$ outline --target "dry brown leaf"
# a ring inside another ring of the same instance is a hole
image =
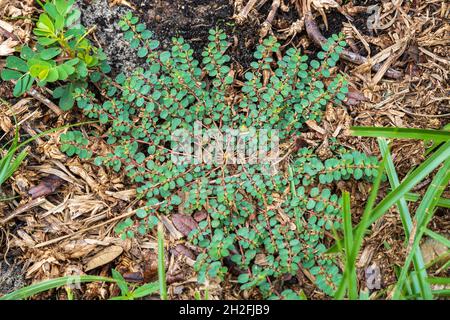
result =
[[[339,8],[340,6],[336,1],[332,0],[313,0],[312,3],[314,7],[318,9],[323,8],[327,9],[331,7],[335,8]]]
[[[175,228],[174,224],[166,217],[163,215],[162,214],[159,218],[163,223],[169,232],[171,237],[175,239],[179,239],[183,238],[183,234]]]
[[[136,194],[136,189],[130,189],[128,190],[124,190],[116,192],[106,190],[105,193],[106,195],[111,196],[117,199],[129,202]]]
[[[174,255],[176,257],[181,255],[189,258],[195,261],[196,257],[192,251],[185,246],[181,244],[177,244],[175,247],[170,250],[173,256]]]
[[[0,56],[6,56],[10,55],[15,52],[15,47],[20,43],[17,41],[12,40],[14,39],[8,38],[0,44]]]
[[[63,184],[64,180],[55,175],[50,175],[42,179],[38,185],[31,188],[28,192],[29,196],[30,194],[33,200],[40,197],[44,197],[53,193]]]
[[[432,261],[444,256],[447,252],[447,247],[439,242],[433,239],[427,239],[421,246],[421,250],[424,260],[425,264],[427,264],[431,262]]]
[[[172,216],[172,220],[175,227],[175,228],[185,236],[188,236],[189,234],[192,230],[197,228],[198,226],[197,222],[191,217],[193,216],[182,214],[173,214]]]
[[[4,29],[5,30],[10,33],[14,32],[14,26],[11,24],[3,20],[0,20],[0,27]]]
[[[208,215],[207,211],[203,210],[199,211],[198,211],[194,213],[193,217],[197,223],[198,222],[205,220],[208,216]]]
[[[95,255],[87,262],[85,266],[85,270],[86,272],[94,269],[98,267],[106,264],[112,261],[122,254],[123,250],[123,248],[119,246],[112,246],[107,248],[106,248]]]
[[[321,134],[321,135],[325,135],[326,133],[324,129],[318,125],[316,121],[314,120],[307,120],[306,123],[308,127]]]

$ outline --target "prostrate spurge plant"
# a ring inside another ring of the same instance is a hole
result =
[[[147,205],[137,211],[138,222],[127,218],[115,231],[132,238],[136,231],[143,234],[157,224],[156,212],[169,214],[177,211],[188,215],[204,210],[209,214],[189,236],[189,241],[201,248],[195,266],[201,283],[206,277],[224,279],[230,266],[241,273],[237,279],[244,289],[258,286],[264,297],[279,296],[274,286],[287,274],[295,275],[299,269],[307,268],[315,279],[317,286],[329,295],[333,293],[340,278],[340,272],[334,261],[323,254],[327,247],[321,242],[327,229],[341,230],[341,200],[335,192],[334,182],[351,178],[372,180],[377,174],[377,160],[357,152],[336,152],[335,158],[321,160],[309,149],[301,149],[279,164],[289,169],[270,174],[270,163],[244,164],[176,163],[172,162],[171,135],[178,128],[193,133],[196,120],[200,121],[205,129],[220,129],[234,128],[245,132],[248,128],[278,130],[281,145],[290,145],[307,120],[320,121],[326,105],[331,103],[338,104],[345,98],[348,83],[341,75],[330,75],[330,68],[334,66],[345,43],[336,34],[324,45],[317,59],[307,63],[308,58],[295,48],[288,49],[282,59],[273,59],[281,47],[273,37],[266,38],[257,48],[254,61],[245,73],[240,86],[235,80],[235,74],[229,65],[230,57],[225,53],[229,45],[223,32],[218,29],[210,31],[209,43],[202,53],[202,66],[193,57],[193,50],[180,38],[174,38],[171,51],[161,51],[152,33],[131,14],[127,14],[120,23],[131,48],[136,50],[139,57],[146,58],[148,65],[146,69],[138,68],[130,75],[119,74],[114,81],[106,76],[101,83],[101,97],[85,90],[77,90],[76,97],[77,105],[88,117],[98,119],[105,124],[110,123],[106,133],[112,152],[95,157],[95,164],[110,167],[116,171],[125,170],[129,178],[140,185],[138,192],[147,199]],[[88,140],[79,133],[65,134],[63,150],[88,158],[90,153]],[[286,291],[281,296],[292,296],[292,291]]]
[[[29,90],[35,82],[40,86],[45,86],[49,83],[65,82],[64,84],[57,86],[53,93],[54,97],[60,99],[59,106],[64,110],[70,109],[74,105],[73,93],[75,89],[86,86],[88,75],[94,81],[99,79],[99,68],[103,72],[109,72],[109,67],[106,61],[106,55],[99,49],[93,46],[87,38],[89,32],[77,22],[80,16],[80,11],[73,8],[74,0],[51,0],[46,2],[43,8],[45,12],[41,14],[33,32],[37,37],[37,44],[34,51],[28,45],[21,48],[20,57],[10,56],[6,59],[6,68],[2,70],[1,76],[3,80],[15,80],[14,96],[20,96]]]

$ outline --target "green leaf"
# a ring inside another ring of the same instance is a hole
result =
[[[57,11],[62,15],[60,16],[65,16],[67,13],[71,8],[74,1],[72,0],[66,1],[68,0],[54,0],[55,2],[54,1]]]
[[[248,282],[249,280],[249,274],[247,273],[243,273],[238,276],[238,283],[243,284]]]
[[[81,11],[79,10],[71,10],[67,16],[66,15],[65,22],[65,27],[67,28],[73,25],[76,21],[80,19],[81,13]]]
[[[46,78],[46,81],[49,82],[54,82],[58,80],[59,78],[59,74],[56,68],[51,68],[50,70],[49,68],[48,74]]]
[[[6,67],[12,69],[14,69],[20,71],[24,73],[28,72],[28,68],[29,70],[27,63],[22,59],[15,56],[8,56],[6,59]]]
[[[45,60],[49,60],[57,56],[62,52],[61,48],[53,47],[55,48],[50,48],[42,50],[39,55],[40,55],[41,59]]]
[[[74,104],[74,100],[73,95],[71,92],[68,92],[62,96],[59,101],[59,106],[62,110],[66,111],[72,108]]]
[[[45,14],[41,14],[37,23],[36,26],[39,30],[45,31],[50,33],[54,33],[55,31],[55,27],[52,21],[47,14],[43,13]]]
[[[158,48],[159,46],[159,41],[157,40],[153,40],[149,42],[149,46],[150,50],[154,50]]]
[[[15,80],[19,79],[23,74],[15,70],[8,69],[4,68],[1,73],[1,76],[2,80],[6,81]]]
[[[47,46],[51,45],[57,42],[57,39],[53,38],[39,37],[38,38],[38,42],[40,45]]]
[[[138,57],[142,58],[146,56],[148,53],[148,49],[145,47],[140,47],[137,53]]]
[[[19,79],[18,79],[14,88],[13,93],[15,97],[19,97],[20,96],[29,90],[32,86],[34,82],[34,78],[29,75],[30,74],[25,74]]]
[[[170,58],[170,52],[166,51],[162,52],[160,55],[160,59],[162,63],[166,63]]]

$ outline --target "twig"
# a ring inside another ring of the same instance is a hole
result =
[[[28,211],[32,208],[40,205],[47,201],[44,197],[34,199],[23,205],[15,210],[14,212],[7,216],[2,220],[0,220],[0,225],[3,225],[20,214],[24,212]]]
[[[265,21],[263,22],[260,34],[261,37],[265,37],[270,29],[271,29],[272,23],[273,20],[277,11],[280,6],[281,0],[273,0],[270,11]]]
[[[14,40],[19,42],[21,41],[20,38],[11,32],[7,30],[1,26],[0,27],[0,33],[6,37],[6,38],[10,38]]]
[[[322,35],[310,11],[305,14],[305,27],[308,35],[313,41],[316,45],[321,46],[326,42],[326,38]],[[359,65],[366,63],[368,60],[367,58],[355,53],[348,50],[344,50],[340,53],[340,57],[343,59]],[[385,75],[390,78],[394,79],[398,79],[402,77],[402,73],[401,72],[391,68],[386,71]],[[382,64],[376,63],[372,67],[376,72],[382,68]]]
[[[44,104],[52,110],[56,115],[60,116],[62,113],[61,109],[51,101],[43,95],[33,88],[26,92],[32,97]],[[12,80],[12,84],[16,84],[16,80]]]
[[[258,0],[249,0],[249,1],[239,14],[237,14],[235,18],[237,22],[238,23],[240,24],[241,23],[246,19],[249,13],[255,5]]]
[[[51,101],[36,90],[37,89],[31,88],[27,93],[31,96],[37,100],[41,102],[51,109],[56,115],[60,116],[62,113],[61,109]]]
[[[135,214],[136,210],[131,210],[120,215],[112,218],[99,224],[74,232],[74,233],[63,236],[37,244],[34,248],[38,248],[42,247],[59,242],[60,241],[83,233],[100,227],[116,221],[117,221]],[[151,207],[156,207],[162,204],[164,202],[160,202]],[[130,204],[127,208],[129,208],[137,202],[137,200],[134,201],[134,202]],[[109,209],[105,211],[105,212],[109,210]]]
[[[434,118],[450,117],[450,113],[443,114],[439,114],[435,115],[429,114],[415,113],[407,110],[407,109],[400,107],[399,107],[402,111],[410,115],[415,116],[423,117]]]

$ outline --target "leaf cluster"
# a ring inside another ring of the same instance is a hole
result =
[[[14,96],[20,96],[29,90],[35,82],[40,86],[61,82],[64,84],[56,86],[53,97],[59,99],[59,105],[64,110],[70,109],[74,105],[73,93],[76,88],[85,87],[89,75],[92,80],[97,80],[100,76],[99,69],[103,72],[109,72],[109,67],[106,61],[106,55],[99,49],[92,45],[87,37],[90,32],[77,22],[80,16],[80,11],[73,8],[75,0],[50,0],[43,5],[44,12],[40,15],[33,32],[37,39],[37,43],[34,50],[28,46],[23,46],[20,51],[20,57],[10,55],[6,60],[6,67],[2,71],[1,76],[4,81],[11,80],[15,81]]]
[[[119,23],[126,38],[139,57],[146,59],[147,68],[138,68],[130,74],[120,74],[114,79],[104,77],[100,83],[101,95],[85,90],[76,90],[77,105],[87,117],[100,120],[107,127],[106,142],[111,146],[110,151],[95,158],[94,162],[117,172],[124,170],[130,180],[138,185],[137,191],[146,202],[146,206],[138,210],[136,219],[128,218],[116,227],[116,231],[126,237],[135,237],[135,231],[143,235],[157,224],[157,213],[170,213],[176,210],[190,215],[203,210],[209,214],[188,237],[191,243],[202,248],[195,265],[200,283],[209,278],[224,279],[231,265],[239,271],[238,281],[243,289],[258,287],[264,296],[269,297],[276,292],[274,284],[288,274],[294,275],[301,269],[307,268],[315,279],[318,287],[329,295],[333,293],[341,276],[335,261],[324,254],[327,249],[323,242],[326,232],[342,230],[341,200],[336,191],[334,182],[351,179],[372,181],[377,175],[377,160],[358,152],[347,152],[335,147],[335,157],[325,160],[319,159],[309,147],[292,153],[289,169],[273,173],[270,163],[178,163],[173,161],[172,134],[176,129],[183,129],[194,134],[196,120],[208,129],[226,130],[234,127],[245,133],[248,128],[274,130],[279,133],[281,143],[286,143],[303,128],[307,120],[321,121],[326,106],[341,103],[348,91],[346,78],[332,71],[345,44],[341,36],[335,35],[324,44],[316,59],[311,60],[298,49],[290,48],[278,59],[281,47],[274,37],[265,38],[257,47],[251,67],[238,77],[231,65],[231,58],[226,52],[229,46],[226,35],[219,29],[209,30],[209,43],[203,51],[201,63],[193,58],[193,49],[181,38],[173,38],[171,50],[162,50],[150,30],[129,12]],[[77,133],[62,137],[62,149],[69,154],[79,154],[86,141]],[[78,150],[71,149],[73,144],[79,145]],[[292,292],[286,291],[286,296],[292,296]]]

